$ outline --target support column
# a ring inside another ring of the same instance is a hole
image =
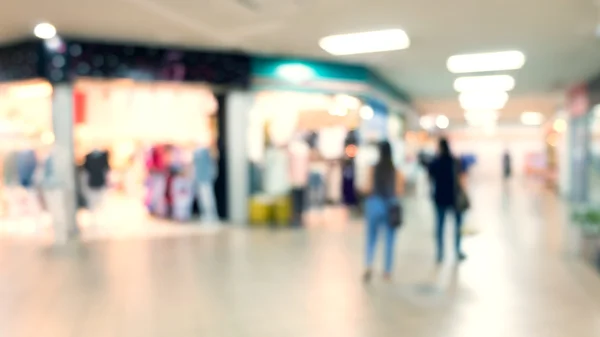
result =
[[[59,84],[54,86],[52,106],[52,120],[55,139],[52,161],[58,189],[56,196],[61,200],[56,200],[56,204],[62,209],[52,211],[55,232],[56,244],[65,244],[68,240],[78,236],[78,230],[76,218],[77,205],[76,204],[76,181],[73,128],[74,123],[73,118],[73,87],[69,84]]]
[[[251,92],[233,92],[227,96],[227,117],[225,121],[225,129],[227,140],[226,145],[226,149],[229,159],[226,173],[228,177],[228,190],[229,220],[237,224],[247,224],[248,220],[249,177],[249,166],[247,138],[249,121],[249,111],[253,108],[255,94]]]

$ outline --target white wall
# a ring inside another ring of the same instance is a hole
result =
[[[482,179],[500,179],[502,176],[502,155],[507,148],[510,151],[512,159],[513,176],[523,176],[524,170],[527,155],[531,153],[545,154],[546,148],[544,134],[542,128],[522,127],[517,126],[513,127],[504,127],[500,126],[492,133],[479,129],[467,128],[449,131],[448,135],[451,141],[451,147],[456,154],[467,153],[473,153],[477,158],[477,162],[472,172],[472,176]]]

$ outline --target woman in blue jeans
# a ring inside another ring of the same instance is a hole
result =
[[[367,283],[371,279],[378,234],[382,231],[385,239],[385,247],[384,256],[385,260],[384,277],[388,281],[391,277],[393,263],[395,240],[396,228],[391,226],[388,219],[388,208],[391,203],[398,202],[397,197],[403,193],[404,187],[404,178],[400,171],[395,169],[392,159],[391,145],[387,142],[381,142],[379,145],[379,160],[377,164],[369,170],[364,192],[368,196],[365,202],[366,230],[366,270],[364,274],[364,279]]]
[[[433,199],[435,204],[436,226],[436,233],[435,237],[437,249],[436,259],[439,264],[444,260],[444,232],[446,214],[450,211],[454,214],[455,222],[455,252],[459,262],[467,258],[461,249],[462,227],[462,210],[458,209],[457,204],[457,200],[460,188],[464,189],[465,185],[465,171],[463,166],[455,158],[452,154],[447,140],[443,138],[439,140],[438,155],[431,163],[429,168],[431,180],[434,187]]]

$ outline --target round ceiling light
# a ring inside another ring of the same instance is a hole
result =
[[[449,127],[450,122],[448,117],[444,115],[439,115],[438,117],[437,115],[435,122],[436,126],[440,129],[445,129]]]
[[[55,37],[57,32],[56,28],[51,24],[49,23],[41,23],[37,25],[36,25],[34,29],[34,35],[39,38],[42,39],[51,39]]]

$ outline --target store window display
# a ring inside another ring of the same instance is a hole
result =
[[[254,107],[250,110],[248,133],[248,150],[250,177],[250,218],[253,223],[280,223],[300,226],[304,224],[304,213],[315,206],[321,206],[326,201],[330,204],[342,204],[343,182],[342,170],[345,157],[345,143],[349,131],[357,128],[360,123],[358,110],[341,105],[336,96],[285,92],[263,92],[258,95]],[[262,180],[262,184],[255,183]]]
[[[53,147],[54,137],[52,126],[52,86],[45,81],[35,80],[31,81],[0,84],[0,177],[0,232],[21,233],[30,233],[53,228],[56,235],[62,233],[59,227],[62,219],[58,214],[64,208],[62,195],[64,182],[59,181],[56,176],[53,163],[56,159],[58,150]]]
[[[146,214],[159,218],[180,221],[191,221],[197,219],[205,221],[218,221],[214,196],[214,180],[216,176],[216,158],[214,146],[217,135],[217,126],[213,117],[219,107],[210,89],[201,85],[162,83],[139,83],[128,80],[81,80],[76,83],[75,90],[85,97],[83,111],[78,113],[80,121],[76,126],[76,149],[79,154],[79,163],[87,174],[94,177],[94,182],[99,184],[99,171],[105,177],[103,193],[104,205],[100,213],[128,212],[143,224]],[[106,156],[97,156],[92,153],[85,153],[85,149],[94,148],[96,144],[102,144],[107,151]],[[87,207],[94,210],[95,195],[85,194]],[[124,206],[134,204],[145,207],[145,213],[136,207]]]

